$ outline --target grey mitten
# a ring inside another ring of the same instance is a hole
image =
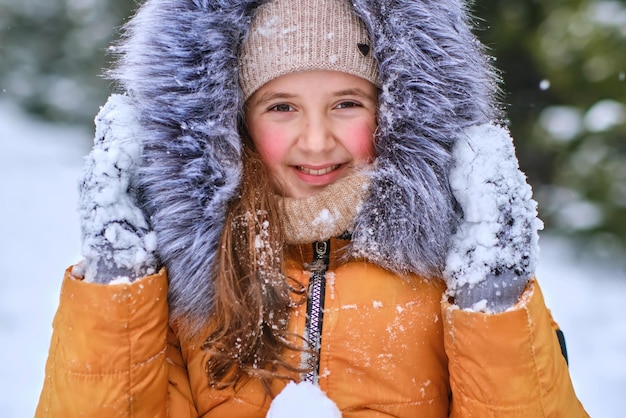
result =
[[[132,280],[156,272],[158,265],[156,253],[156,238],[142,210],[138,207],[133,186],[133,176],[141,158],[141,143],[137,134],[139,128],[134,109],[126,96],[112,95],[96,117],[96,131],[93,148],[86,161],[80,189],[79,212],[82,235],[82,254],[85,260],[81,264],[85,281],[101,283],[108,283],[114,280]]]
[[[444,273],[448,288],[447,294],[460,308],[486,312],[503,312],[517,303],[529,280],[534,276],[538,259],[538,230],[543,228],[542,222],[537,218],[536,203],[532,198],[531,189],[519,168],[512,140],[506,129],[492,125],[482,125],[466,129],[466,137],[458,141],[453,150],[453,160],[449,178],[452,191],[462,210],[462,220],[452,239]]]

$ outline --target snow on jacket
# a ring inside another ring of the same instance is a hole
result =
[[[368,196],[358,216],[349,249],[356,259],[331,271],[322,338],[320,387],[339,405],[345,417],[382,416],[415,417],[586,416],[575,395],[538,285],[531,285],[526,299],[515,310],[492,316],[461,311],[440,302],[444,285],[437,279],[442,271],[450,237],[458,218],[447,178],[451,147],[466,128],[493,121],[499,115],[493,98],[497,82],[479,43],[471,33],[464,4],[458,0],[353,0],[354,8],[370,32],[381,78],[375,164]],[[198,345],[183,344],[168,324],[186,322],[201,331],[211,324],[212,290],[205,279],[211,275],[229,201],[236,195],[241,177],[242,143],[239,130],[243,101],[237,78],[237,52],[259,0],[147,0],[127,27],[127,36],[119,48],[122,60],[114,73],[137,118],[146,161],[140,171],[141,200],[157,235],[159,255],[166,269],[132,284],[103,286],[65,276],[36,417],[263,417],[269,402],[254,379],[239,392],[211,390],[204,374],[205,357]],[[306,284],[309,278],[297,262],[286,272]],[[291,328],[301,332],[304,313],[292,314]],[[402,273],[414,278],[409,282],[399,278]]]
[[[496,315],[462,311],[442,301],[443,282],[414,276],[408,281],[365,261],[353,261],[330,269],[326,294],[320,363],[320,387],[340,408],[344,418],[369,417],[435,418],[456,417],[561,417],[574,418],[587,416],[575,395],[555,332],[555,327],[537,284],[531,282],[523,300],[514,310]],[[205,355],[198,344],[182,344],[168,325],[167,280],[165,271],[130,284],[108,286],[82,282],[72,277],[68,268],[62,289],[60,306],[56,315],[44,386],[36,414],[38,418],[48,417],[221,418],[264,418],[270,401],[258,381],[251,380],[237,392],[210,388],[204,370]],[[290,330],[302,334],[305,320],[305,304],[291,315]],[[286,272],[306,284],[309,278],[300,262],[291,261]],[[284,382],[276,382],[276,391],[280,390]],[[298,365],[299,357],[290,359]]]

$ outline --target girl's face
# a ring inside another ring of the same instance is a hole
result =
[[[377,125],[376,119],[377,93],[375,86],[366,80],[349,74],[331,71],[311,71],[285,75],[268,82],[253,94],[247,103],[246,118],[248,132],[271,176],[275,186],[284,196],[297,198],[310,196],[321,191],[324,187],[349,174],[355,167],[370,162],[374,157],[373,135]]]

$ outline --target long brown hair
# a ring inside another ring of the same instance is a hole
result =
[[[211,386],[221,389],[231,387],[236,388],[251,377],[259,378],[263,384],[267,393],[271,395],[271,381],[275,378],[288,378],[288,374],[299,373],[303,370],[284,361],[285,351],[302,351],[307,349],[297,344],[297,337],[286,335],[290,310],[305,300],[305,292],[302,285],[286,277],[283,273],[284,236],[276,198],[264,164],[249,143],[244,146],[242,184],[239,198],[231,201],[220,243],[221,250],[216,266],[217,272],[214,284],[215,307],[210,334],[201,347],[207,354],[206,372]]]

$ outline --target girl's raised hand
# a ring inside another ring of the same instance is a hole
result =
[[[453,160],[449,177],[452,191],[462,210],[462,220],[452,239],[444,273],[448,286],[448,293],[460,308],[488,312],[501,312],[511,307],[518,301],[528,282],[534,276],[538,257],[538,230],[543,229],[543,223],[537,218],[536,203],[532,198],[532,192],[524,174],[519,169],[512,139],[505,128],[489,124],[469,128],[453,148]]]
[[[96,117],[96,131],[93,149],[87,158],[80,187],[79,212],[82,237],[82,253],[84,260],[73,273],[77,275],[83,275],[86,282],[109,283],[114,280],[120,281],[132,281],[147,274],[155,273],[158,266],[156,251],[156,237],[149,224],[143,211],[138,207],[136,192],[133,186],[134,175],[141,158],[141,144],[135,111],[128,97],[120,95],[112,95]]]

